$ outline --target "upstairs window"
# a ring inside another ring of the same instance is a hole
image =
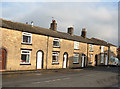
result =
[[[74,53],[73,56],[73,63],[79,63],[79,53]]]
[[[54,38],[53,41],[53,47],[60,47],[59,42],[59,38]]]
[[[32,34],[31,36],[31,33],[23,32],[22,36],[23,35],[22,43],[29,44],[31,44],[32,43],[31,38]]]
[[[105,52],[104,51],[104,46],[101,46],[101,53]]]
[[[104,61],[104,54],[101,54],[101,63],[105,62]]]
[[[30,59],[31,51],[27,50],[21,50],[21,63],[25,64],[23,63],[29,64],[30,63]]]
[[[52,63],[58,63],[59,59],[59,52],[53,52],[52,55]]]
[[[91,43],[89,46],[89,49],[90,47],[89,51],[93,51],[93,45]]]
[[[113,52],[113,47],[111,47],[111,52]]]
[[[79,49],[79,43],[80,42],[74,41],[74,49]]]

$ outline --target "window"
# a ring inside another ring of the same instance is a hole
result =
[[[29,65],[30,61],[30,57],[31,51],[27,50],[21,50],[21,63],[28,63]]]
[[[31,33],[23,32],[23,36],[22,43],[31,44],[32,43],[31,40],[31,35],[32,37]]]
[[[52,63],[58,63],[59,59],[59,52],[53,52],[52,55]]]
[[[104,59],[104,54],[101,54],[101,63],[103,63]]]
[[[91,52],[92,50],[93,52],[93,45],[91,43],[89,47]]]
[[[60,47],[59,44],[59,38],[54,38],[53,41],[53,47]]]
[[[104,46],[101,46],[101,52],[104,52]]]
[[[90,56],[90,63],[94,62],[93,61],[93,54],[89,54]]]
[[[111,52],[113,52],[113,47],[111,47]]]
[[[78,62],[79,58],[79,53],[74,53],[73,56],[73,63],[79,63],[79,60]]]
[[[79,49],[79,43],[80,42],[74,41],[74,49]]]

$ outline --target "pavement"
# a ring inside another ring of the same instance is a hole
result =
[[[25,72],[24,70],[24,73],[20,71],[21,72],[11,72],[11,74],[6,74],[10,72],[4,72],[3,76],[2,77],[2,86],[5,87],[117,87],[119,86],[119,82],[118,80],[119,76],[118,71],[119,73],[118,67],[87,67],[89,68],[77,69],[67,69],[53,70],[49,70],[39,71],[41,70],[34,72],[36,71],[29,71]]]

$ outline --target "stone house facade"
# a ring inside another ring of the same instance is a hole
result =
[[[88,39],[86,36],[86,30],[84,29],[82,29],[81,36],[79,36],[73,35],[74,30],[73,27],[69,27],[67,31],[69,31],[67,33],[59,32],[57,30],[57,24],[55,20],[53,20],[50,26],[50,29],[47,29],[31,25],[27,24],[20,23],[16,22],[9,21],[7,20],[1,19],[2,23],[0,29],[2,33],[2,45],[0,48],[1,48],[0,62],[2,66],[1,69],[4,70],[28,70],[47,69],[51,69],[68,68],[72,68],[90,66],[95,66],[95,55],[101,55],[101,51],[100,49],[101,45],[99,41],[97,42],[99,43],[94,42],[92,39]],[[104,51],[108,52],[107,55],[109,54],[111,56],[113,52],[115,57],[116,55],[115,50],[116,52],[116,46],[109,44],[111,46],[107,47],[109,46],[104,47]],[[100,57],[101,56],[97,56],[97,63],[99,66]],[[108,48],[112,49],[113,46],[113,50],[111,54],[111,51],[110,53]],[[93,49],[90,49],[91,44],[93,47]],[[90,60],[92,54],[92,62],[91,59]],[[102,44],[105,45],[105,44],[106,43]],[[102,64],[105,65],[105,63]]]

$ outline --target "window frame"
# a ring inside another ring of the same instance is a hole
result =
[[[111,47],[111,52],[113,52],[113,47]]]
[[[90,44],[89,47],[89,51],[93,51],[93,44]]]
[[[21,50],[21,54],[20,64],[30,64],[31,55],[31,51],[26,49],[27,50]],[[29,54],[29,62],[28,63],[24,62],[21,62],[22,60],[21,61],[22,57],[22,54],[27,54],[25,55]],[[23,51],[30,52],[28,53],[23,53]]]
[[[78,53],[73,53],[73,64],[78,64],[79,62],[80,54]],[[77,58],[78,58],[77,62],[74,62],[74,58],[76,54],[78,55]]]
[[[52,54],[52,64],[59,64],[59,56],[60,52],[57,52],[53,51]],[[58,56],[57,59],[58,57],[57,62],[53,62],[53,55],[57,55]],[[54,54],[55,53],[57,54]]]
[[[74,50],[79,50],[79,42],[78,41],[74,41]]]
[[[55,48],[59,48],[60,46],[60,39],[58,38],[53,38],[53,47]],[[54,44],[54,40],[55,41],[59,42],[59,46],[55,46]]]
[[[90,58],[91,58],[90,63],[93,63],[93,54],[89,54]]]
[[[32,34],[27,32],[22,32],[22,42],[20,43],[27,44],[32,44]],[[23,43],[24,39],[23,41],[23,36],[30,36],[31,38],[30,43],[24,42]]]
[[[104,46],[101,46],[101,53],[104,53]]]
[[[101,59],[100,63],[104,63],[104,54],[101,54]],[[103,58],[103,59],[102,60],[102,58]]]

